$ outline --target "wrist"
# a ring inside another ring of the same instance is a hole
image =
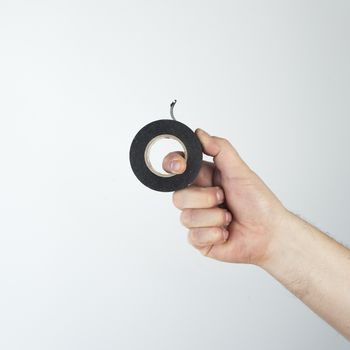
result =
[[[308,224],[287,209],[283,208],[283,212],[281,214],[277,223],[271,229],[269,243],[266,248],[266,252],[263,259],[258,265],[271,274],[273,274],[275,269],[277,269],[288,259],[288,255],[293,251],[298,250],[303,243],[298,241],[303,238],[300,231],[305,229]]]
[[[314,269],[314,261],[322,261],[323,257],[319,245],[322,238],[319,231],[309,224],[291,212],[287,211],[278,228],[273,232],[272,236],[265,259],[260,266],[271,275],[279,281],[301,300],[305,298],[308,293],[310,285],[313,281]]]

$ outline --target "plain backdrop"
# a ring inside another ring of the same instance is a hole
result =
[[[200,127],[215,135],[229,138],[245,160],[267,183],[287,207],[345,244],[349,245],[350,149],[350,1],[197,1],[193,0],[105,1],[20,1],[0,0],[0,349],[32,349],[98,350],[117,349],[224,349],[347,349],[349,344],[264,271],[254,266],[226,264],[204,258],[186,243],[186,231],[179,223],[179,212],[171,204],[171,194],[153,192],[140,184],[130,169],[128,154],[132,138],[141,127],[154,120],[169,117],[169,104],[175,98],[179,99],[174,114],[191,128]]]

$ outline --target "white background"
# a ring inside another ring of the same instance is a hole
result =
[[[350,1],[83,1],[0,1],[0,348],[5,350],[20,349],[153,349],[348,349],[348,343],[266,273],[254,266],[224,264],[204,258],[187,244],[185,231],[178,221],[178,212],[171,204],[171,195],[151,191],[141,185],[131,171],[128,158],[129,147],[135,133],[148,122],[168,116],[169,103],[175,98],[179,99],[175,112],[178,119],[193,128],[200,127],[213,134],[229,138],[247,162],[279,196],[286,206],[344,243],[349,245],[350,149],[349,131],[350,93]]]

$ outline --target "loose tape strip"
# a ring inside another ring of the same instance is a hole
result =
[[[194,181],[198,174],[201,166],[202,158],[202,148],[198,138],[192,130],[184,124],[176,120],[162,119],[150,123],[143,127],[136,135],[132,142],[130,150],[130,163],[133,171],[137,178],[146,186],[154,190],[164,192],[172,192],[187,187]],[[181,143],[185,151],[185,156],[187,163],[186,171],[182,174],[174,174],[165,175],[158,172],[153,169],[149,160],[149,151],[152,144],[161,138],[173,138]]]

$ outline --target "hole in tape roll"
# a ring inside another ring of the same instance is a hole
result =
[[[161,134],[150,140],[146,147],[144,156],[146,164],[150,171],[156,175],[162,177],[171,177],[177,175],[167,173],[162,167],[163,160],[168,153],[179,151],[183,152],[185,156],[185,160],[187,161],[187,151],[185,146],[181,140],[174,135],[166,134]]]

